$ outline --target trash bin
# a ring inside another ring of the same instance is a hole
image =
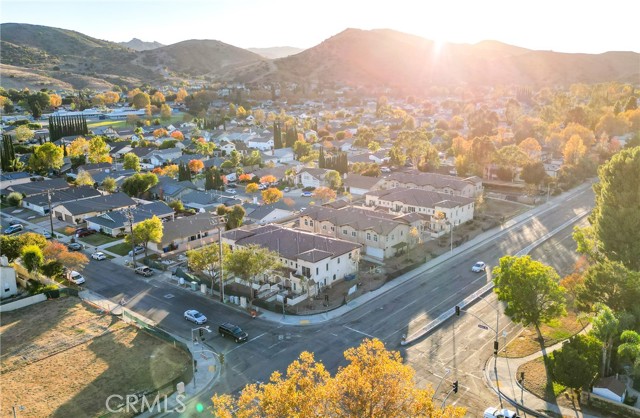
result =
[[[199,284],[195,281],[192,281],[191,284],[191,289],[194,291],[198,290],[197,289],[197,284]]]
[[[184,278],[180,277],[178,281],[180,283],[178,284],[182,286],[186,283],[185,282]]]

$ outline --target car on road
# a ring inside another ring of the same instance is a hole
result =
[[[71,282],[77,285],[85,283],[85,279],[79,272],[72,270],[68,273],[67,279]]]
[[[381,167],[380,170],[383,173],[391,173],[391,169],[388,167]]]
[[[283,190],[283,192],[289,192],[290,190],[290,188],[289,187],[285,187]]]
[[[68,250],[73,251],[80,251],[84,248],[82,244],[75,242],[77,243],[71,243],[67,245]]]
[[[103,260],[107,259],[106,255],[102,252],[99,251],[92,254],[91,257],[96,260]]]
[[[237,188],[237,185],[233,184],[234,183],[230,183],[226,185],[226,188],[230,188],[234,189]]]
[[[52,238],[52,234],[48,231],[44,231],[44,229],[41,233],[41,235],[43,235],[47,240]]]
[[[304,191],[301,193],[301,197],[312,197],[313,193],[310,191]]]
[[[10,235],[24,230],[24,226],[23,225],[19,223],[16,223],[11,225],[4,230],[4,234],[6,235]]]
[[[133,256],[135,250],[135,254],[137,255],[144,252],[144,247],[142,246],[136,246],[133,250],[129,251],[128,256],[131,257]]]
[[[218,331],[222,337],[231,336],[237,343],[240,342],[247,341],[248,337],[248,334],[242,330],[239,326],[229,323],[224,323],[219,326]]]
[[[135,272],[137,274],[142,275],[146,277],[153,275],[153,270],[146,266],[136,267]]]
[[[198,325],[201,325],[207,322],[207,319],[205,315],[196,310],[188,310],[184,312],[184,318],[189,321],[193,322]]]
[[[471,271],[474,272],[480,272],[485,271],[486,267],[486,263],[485,263],[482,261],[478,261],[472,266]]]
[[[96,231],[92,229],[84,228],[79,228],[81,229],[77,229],[75,233],[76,237],[85,237],[96,233],[98,231]]]
[[[489,407],[484,411],[483,418],[520,418],[515,412],[505,408],[504,409],[500,409],[493,407]]]
[[[226,193],[230,194],[231,195],[235,195],[237,194],[236,190],[232,189],[228,189],[227,191],[226,189]]]

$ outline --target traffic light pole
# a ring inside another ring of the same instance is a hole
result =
[[[457,380],[453,382],[452,387],[446,396],[442,403],[441,408],[444,408],[446,403],[446,401],[452,392],[455,393],[459,392],[458,391],[458,382]]]

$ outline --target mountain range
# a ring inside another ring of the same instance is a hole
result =
[[[103,88],[111,84],[135,85],[199,77],[212,82],[216,81],[321,83],[413,89],[420,89],[430,85],[498,85],[513,84],[537,87],[615,81],[636,83],[640,78],[640,54],[633,52],[609,52],[601,54],[575,54],[531,50],[493,41],[486,41],[475,44],[438,44],[420,37],[388,29],[367,30],[347,29],[314,47],[302,51],[291,47],[242,49],[217,40],[189,40],[166,46],[134,39],[126,43],[118,43],[101,40],[70,30],[28,24],[2,23],[0,29],[2,35],[0,65],[3,73],[12,75],[1,80],[4,88],[15,88],[20,85],[32,88]]]

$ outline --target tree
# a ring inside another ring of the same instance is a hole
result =
[[[283,192],[273,186],[262,191],[261,196],[262,194],[262,199],[266,205],[272,204],[278,202],[283,196]]]
[[[103,181],[101,187],[104,190],[110,193],[116,192],[117,186],[116,180],[110,177],[106,177]]]
[[[29,272],[33,272],[38,270],[43,263],[44,259],[41,248],[36,245],[27,245],[22,248],[21,252],[21,256],[23,263],[25,267]]]
[[[125,169],[134,170],[137,172],[141,171],[140,160],[139,158],[136,154],[132,153],[127,153],[124,155],[124,159],[123,168]]]
[[[48,241],[40,234],[29,232],[15,236],[0,235],[0,253],[8,258],[8,261],[11,262],[20,257],[23,247],[31,245],[34,245],[42,249],[44,249]]]
[[[233,251],[226,255],[223,259],[223,265],[225,270],[248,283],[258,283],[260,279],[259,275],[275,270],[280,267],[279,254],[268,249],[255,244],[251,244],[247,246],[236,246]],[[250,298],[250,305],[252,305],[254,294],[252,287]]]
[[[184,135],[181,131],[175,130],[170,134],[171,139],[172,138],[173,138],[178,141],[183,141],[184,139]]]
[[[168,136],[169,134],[167,130],[163,128],[158,128],[153,131],[152,134],[154,137],[155,138],[159,138]]]
[[[54,261],[58,262],[62,266],[70,270],[81,270],[89,262],[87,256],[79,252],[73,252],[68,250],[67,246],[60,242],[56,241],[48,241],[43,250],[44,261],[48,264]],[[49,266],[50,269],[57,270],[53,266]]]
[[[531,259],[530,256],[505,256],[500,259],[499,265],[493,270],[494,290],[498,296],[498,300],[508,302],[504,312],[515,322],[526,326],[531,324],[535,327],[542,344],[542,337],[540,329],[541,324],[557,317],[565,314],[564,288],[560,287],[558,283],[560,278],[553,268],[542,263]]]
[[[540,160],[536,162],[531,162],[524,165],[522,169],[521,176],[525,183],[539,185],[547,176],[544,165]]]
[[[325,173],[324,181],[329,185],[329,187],[335,190],[342,186],[342,178],[338,172],[334,170],[330,170]]]
[[[130,196],[134,197],[138,197],[145,192],[158,183],[158,179],[156,175],[152,173],[147,173],[143,174],[137,173],[124,180],[121,186],[122,191],[123,191]]]
[[[586,147],[583,143],[582,139],[577,135],[573,135],[569,140],[564,147],[563,152],[564,164],[571,165],[577,165],[586,153]]]
[[[35,148],[33,153],[30,157],[29,162],[29,166],[34,172],[45,173],[53,169],[59,169],[63,164],[63,149],[49,142]]]
[[[621,263],[608,260],[605,259],[590,266],[584,274],[584,280],[576,289],[576,303],[578,308],[583,311],[591,311],[600,303],[607,306],[615,312],[632,311],[640,298],[640,273],[629,270]]]
[[[303,140],[302,141],[298,140],[299,141],[296,141],[293,147],[293,150],[297,159],[299,160],[301,158],[308,155],[311,151],[311,144]]]
[[[640,335],[636,331],[630,330],[625,330],[620,336],[620,341],[621,343],[618,347],[617,351],[619,356],[623,359],[633,363],[633,374],[636,376],[640,375]]]
[[[151,103],[150,98],[148,94],[143,92],[140,92],[134,95],[132,99],[132,105],[137,109],[143,109],[150,105]]]
[[[73,157],[84,156],[89,153],[89,142],[83,137],[78,137],[70,143],[67,149],[67,153],[69,157]]]
[[[49,103],[51,107],[56,108],[62,105],[62,99],[59,95],[55,94],[50,94],[49,97]]]
[[[163,236],[163,223],[155,214],[152,218],[144,220],[133,227],[133,243],[142,245],[145,250],[145,257],[148,257],[148,242],[160,243]],[[125,241],[130,244],[132,243],[131,233],[125,237]]]
[[[22,126],[18,126],[15,130],[15,137],[18,142],[24,142],[29,141],[34,138],[35,134],[34,133],[30,128],[25,125],[20,125]]]
[[[220,216],[224,216],[226,220],[225,225],[225,230],[229,230],[237,228],[241,226],[243,222],[246,213],[242,205],[236,205],[229,207],[223,205],[219,205],[216,209],[216,213]]]
[[[551,358],[551,365],[554,381],[570,388],[579,393],[581,389],[587,387],[592,381],[598,370],[601,344],[596,338],[589,335],[578,334],[563,343],[562,349],[552,353]]]
[[[245,192],[249,194],[251,194],[255,193],[259,191],[259,187],[257,183],[248,183],[246,187],[245,188]]]
[[[527,138],[521,142],[518,146],[527,156],[529,160],[535,161],[540,159],[540,154],[542,148],[538,141],[534,138]]]
[[[95,182],[90,173],[91,172],[85,171],[84,170],[79,172],[76,178],[74,183],[78,186],[84,186],[82,185],[90,186],[94,186]]]
[[[275,183],[277,182],[277,178],[275,176],[271,175],[266,175],[262,177],[261,177],[259,181],[260,181],[260,184],[270,184]]]
[[[209,277],[214,278],[218,277],[218,273],[220,266],[220,260],[219,256],[220,252],[218,243],[213,245],[208,245],[195,249],[187,251],[186,254],[189,268],[197,272],[207,274]],[[226,244],[223,248],[223,259],[229,251],[229,248]]]
[[[10,192],[6,199],[8,204],[15,207],[21,206],[20,205],[23,199],[23,195],[21,193],[17,192]]]
[[[204,164],[201,160],[195,159],[189,161],[188,165],[189,169],[192,173],[198,173],[204,168]]]
[[[593,327],[590,333],[601,342],[602,350],[601,358],[602,362],[600,372],[600,376],[606,376],[609,368],[611,352],[613,348],[613,338],[618,335],[620,323],[618,319],[611,309],[605,305],[599,303],[593,308],[597,315],[592,320]]]
[[[522,149],[515,145],[507,145],[498,150],[495,156],[495,160],[498,165],[509,170],[512,177],[506,180],[513,181],[517,168],[523,166],[528,160],[527,154]]]
[[[360,346],[348,349],[344,354],[348,364],[340,368],[333,378],[322,363],[315,360],[313,353],[304,352],[287,368],[286,377],[277,371],[272,374],[267,384],[251,384],[245,387],[237,398],[227,395],[217,395],[212,398],[215,415],[223,418],[256,416],[277,417],[397,417],[401,418],[418,417],[434,417],[462,418],[466,412],[463,408],[450,406],[444,409],[437,408],[433,400],[432,388],[421,389],[417,387],[414,379],[415,371],[404,363],[399,353],[386,350],[382,342],[376,339],[365,339]]]
[[[89,142],[88,157],[89,163],[97,163],[106,162],[111,163],[112,159],[109,154],[110,148],[102,138],[103,137],[93,137]]]
[[[619,261],[628,268],[635,271],[640,270],[640,214],[640,195],[636,186],[640,183],[640,147],[625,149],[616,154],[606,163],[601,166],[598,171],[599,182],[593,185],[596,197],[595,207],[588,218],[599,244],[598,246],[606,257],[614,261]]]
[[[182,201],[180,200],[173,200],[168,203],[168,206],[176,212],[184,211],[184,205]]]
[[[314,198],[322,200],[324,202],[328,201],[332,201],[336,199],[336,192],[330,188],[324,187],[319,187],[314,190],[313,195]]]

